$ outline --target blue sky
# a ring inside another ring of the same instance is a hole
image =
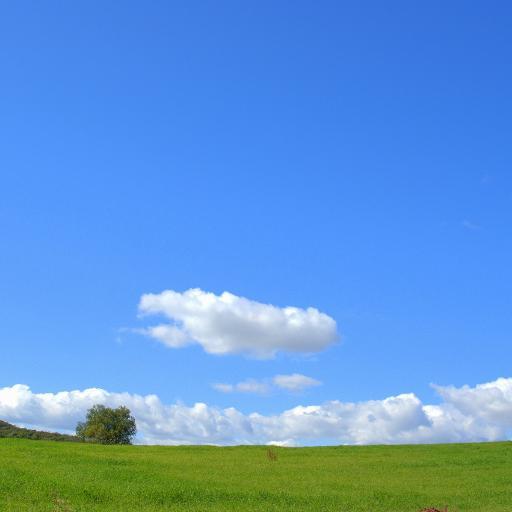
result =
[[[19,2],[2,4],[0,20],[0,229],[2,248],[0,255],[0,342],[4,348],[0,364],[0,388],[24,383],[37,393],[98,387],[113,392],[157,394],[164,404],[204,402],[220,409],[232,406],[244,413],[277,414],[292,407],[330,401],[357,402],[413,393],[429,404],[440,402],[430,383],[460,387],[511,377],[512,136],[511,7],[508,2],[230,2]],[[196,343],[176,350],[136,332],[156,321],[138,316],[138,304],[143,294],[197,288],[219,295],[225,291],[259,303],[317,309],[335,320],[342,340],[312,354],[278,352],[274,358],[263,360],[241,354],[211,355]],[[296,394],[278,388],[263,394],[218,392],[211,384],[272,379],[275,375],[300,373],[323,383]]]

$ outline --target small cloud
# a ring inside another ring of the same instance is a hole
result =
[[[276,388],[292,392],[300,392],[310,387],[318,386],[322,384],[320,381],[304,375],[298,374],[293,374],[289,375],[277,375],[271,379],[265,379],[261,380],[253,379],[248,379],[235,384],[223,383],[215,383],[211,386],[216,390],[223,393],[246,393],[265,394]]]
[[[492,181],[492,176],[489,174],[485,174],[481,177],[481,181],[480,179],[482,185],[487,185],[491,183]]]
[[[468,220],[464,220],[462,223],[462,226],[466,229],[474,231],[480,230],[481,228],[481,226],[475,223]]]
[[[232,393],[234,390],[234,386],[230,384],[220,383],[215,383],[211,385],[216,390],[223,393]]]
[[[322,383],[319,381],[310,377],[300,374],[295,373],[290,375],[278,375],[274,377],[273,382],[276,386],[289,391],[298,392],[302,391],[310,387],[320,386]]]
[[[270,386],[265,382],[254,379],[248,379],[247,380],[234,384],[216,383],[211,386],[216,390],[223,393],[245,393],[264,394],[270,392]]]
[[[257,381],[257,380],[250,379],[245,381],[241,382],[236,385],[236,390],[243,393],[252,393],[263,394],[269,392],[269,387],[266,383]]]

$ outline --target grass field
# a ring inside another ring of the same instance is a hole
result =
[[[175,447],[105,446],[61,442],[0,439],[0,510],[16,512],[31,511],[170,511],[174,510],[213,511],[379,511],[407,512],[430,506],[461,512],[510,512],[512,508],[512,443],[500,443],[426,446],[368,447],[276,448],[277,461],[268,460],[266,447]]]

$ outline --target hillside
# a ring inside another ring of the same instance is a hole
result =
[[[7,422],[0,420],[0,438],[19,438],[37,440],[62,441],[66,441],[79,442],[79,439],[75,436],[68,435],[57,433],[34,430],[18,427]]]
[[[425,507],[448,508],[448,512],[510,512],[512,501],[512,443],[460,444],[447,445],[292,448],[274,448],[276,456],[273,461],[264,446],[215,447],[109,446],[77,443],[33,442],[17,439],[0,439],[0,510],[7,512],[65,511],[69,512],[160,511],[315,512],[416,512]]]

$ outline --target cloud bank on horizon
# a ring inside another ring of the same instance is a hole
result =
[[[380,400],[352,403],[346,403],[335,400],[318,405],[298,406],[276,415],[244,414],[234,408],[220,409],[200,402],[190,407],[180,404],[166,405],[155,395],[144,396],[127,393],[116,393],[96,388],[79,391],[64,391],[57,393],[33,393],[26,384],[0,388],[0,418],[22,425],[62,431],[72,431],[79,420],[83,419],[88,408],[97,403],[113,406],[125,405],[129,407],[137,420],[140,444],[276,444],[289,446],[316,444],[377,444],[491,441],[508,439],[512,431],[512,378],[500,378],[495,381],[475,386],[452,387],[434,386],[443,401],[438,405],[425,405],[412,393],[395,396]]]
[[[180,348],[197,342],[208,353],[217,355],[234,354],[244,354],[259,358],[273,358],[277,352],[300,353],[312,353],[319,352],[335,342],[338,338],[336,320],[315,308],[281,307],[261,303],[226,292],[218,295],[196,288],[181,292],[166,290],[158,294],[146,294],[142,296],[139,305],[139,312],[142,316],[155,315],[162,315],[167,318],[168,322],[142,329],[143,333],[171,348]]]

